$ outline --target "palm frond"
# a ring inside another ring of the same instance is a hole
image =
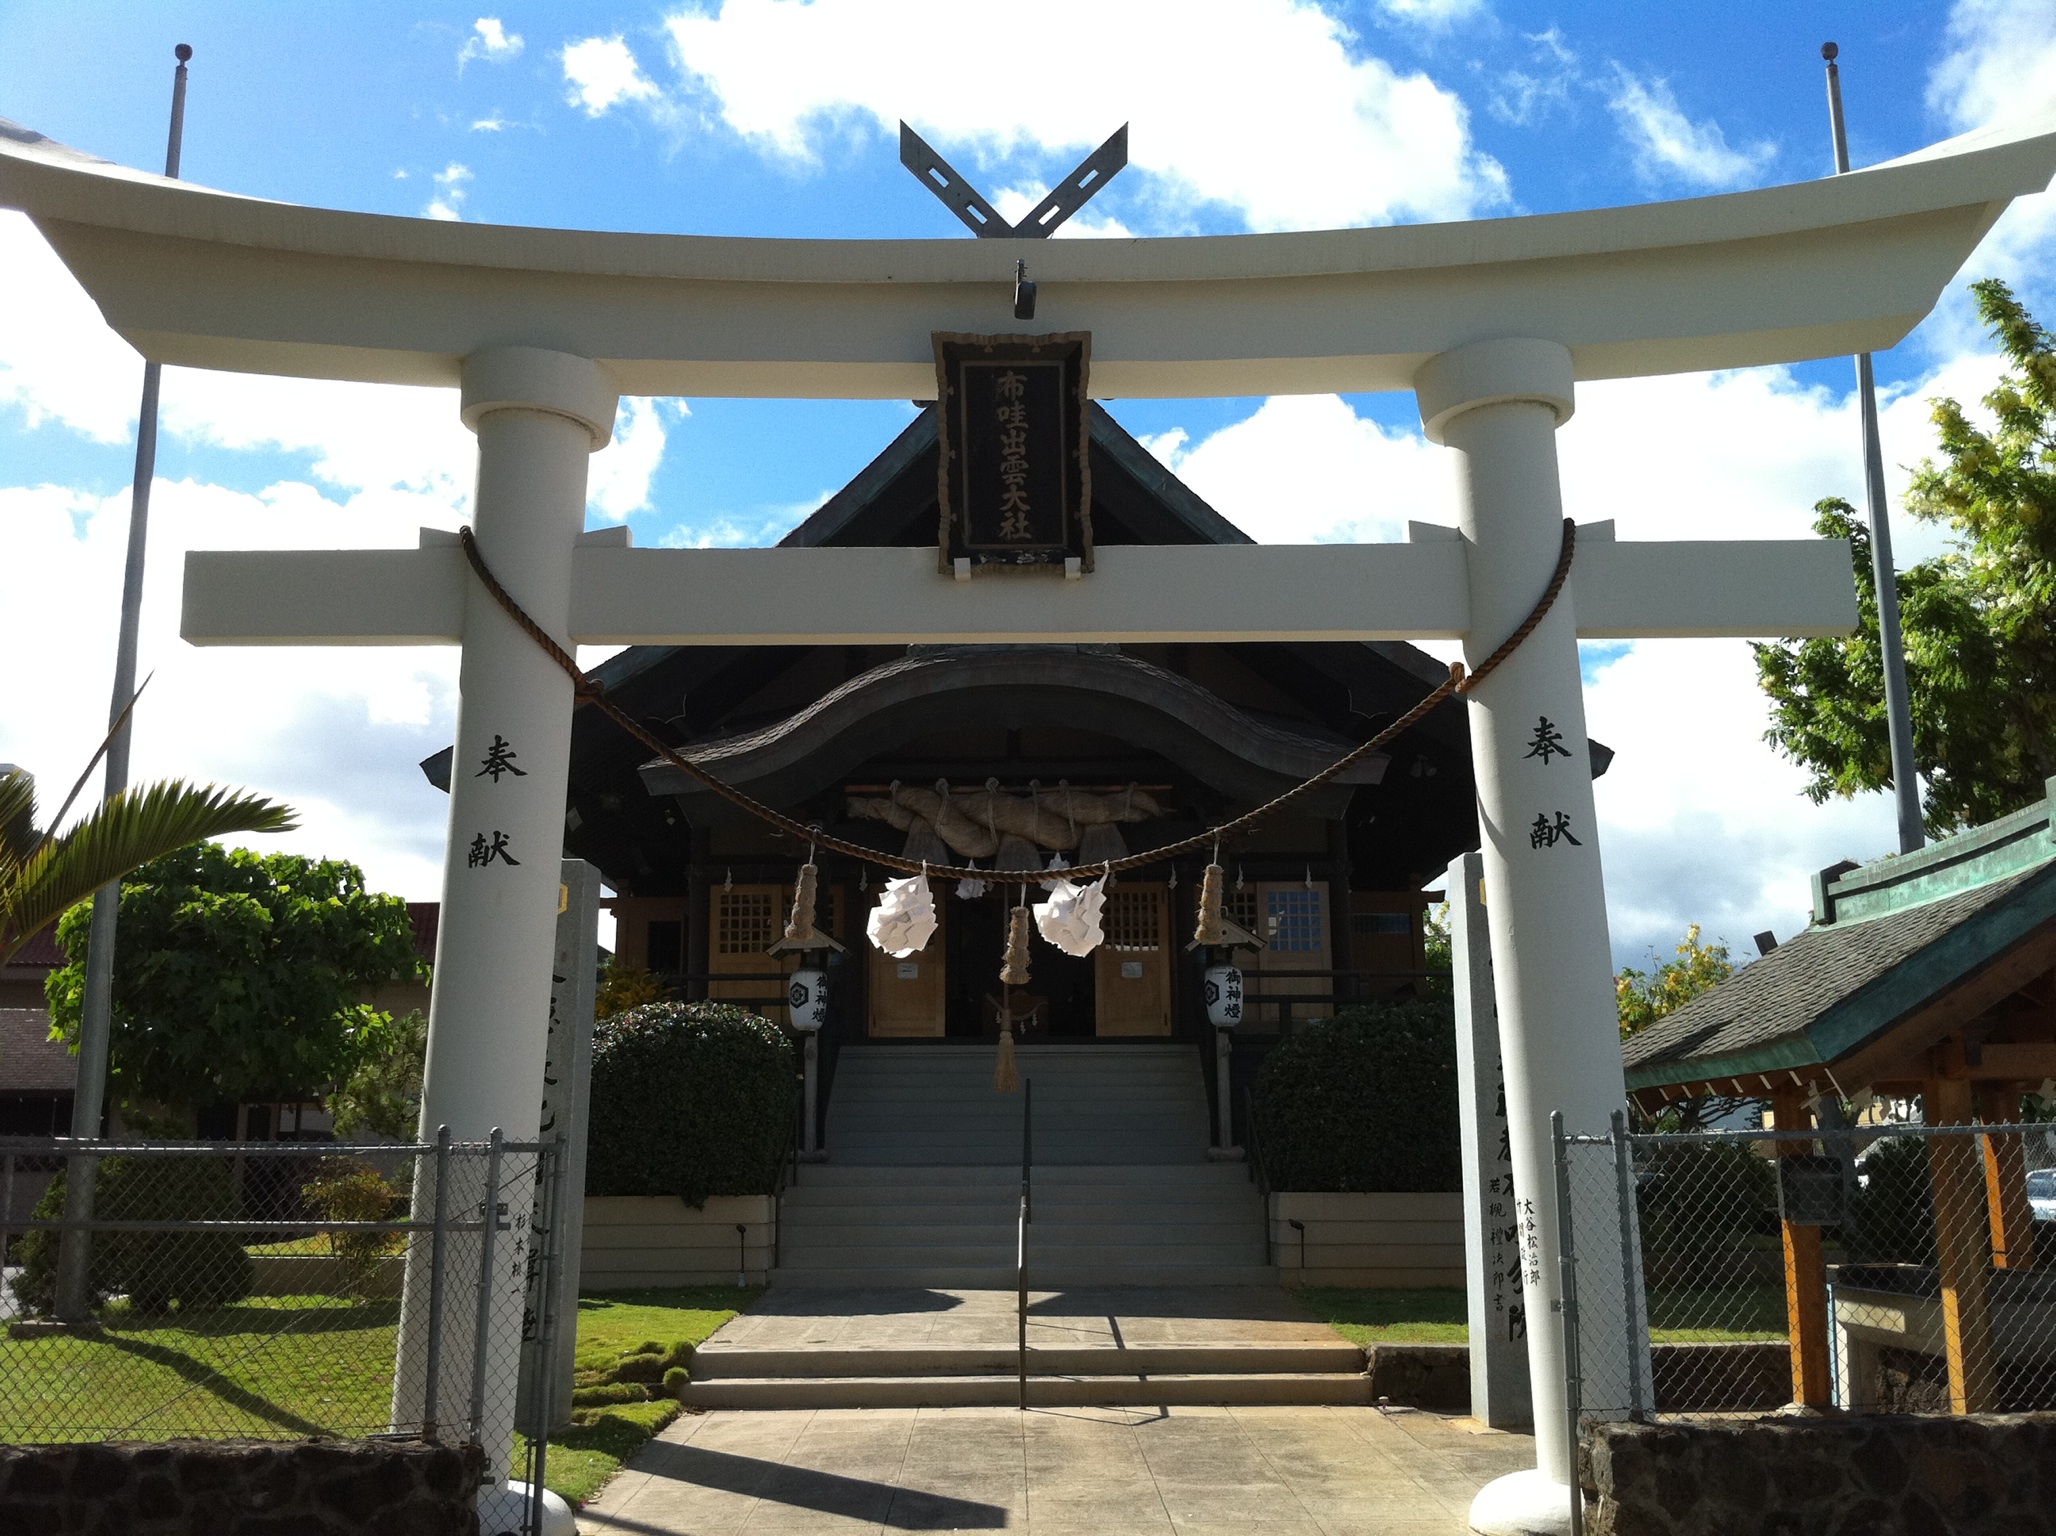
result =
[[[170,779],[131,790],[102,804],[68,831],[42,845],[0,885],[0,964],[47,923],[106,883],[122,878],[142,865],[197,841],[235,833],[287,831],[296,826],[291,809],[271,800],[211,785],[201,788]]]
[[[6,880],[9,872],[26,861],[36,843],[35,816],[36,808],[34,778],[28,771],[18,769],[0,776],[0,881]]]

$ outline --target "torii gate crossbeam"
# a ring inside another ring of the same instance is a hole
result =
[[[1917,323],[2012,198],[2044,189],[2056,167],[2056,113],[1830,180],[1668,204],[1481,222],[1279,235],[1038,244],[1037,277],[1048,328],[1093,332],[1092,389],[1103,398],[1414,389],[1427,435],[1458,455],[1459,539],[1359,550],[1111,551],[1084,582],[955,583],[870,551],[657,552],[581,547],[588,455],[610,435],[619,393],[904,398],[931,392],[931,332],[993,330],[1010,303],[1015,251],[1007,242],[725,240],[445,224],[261,203],[115,167],[0,122],[0,204],[26,209],[117,330],[157,363],[462,388],[462,414],[480,440],[475,529],[481,550],[513,597],[559,641],[827,634],[921,638],[1314,637],[1461,634],[1475,664],[1525,617],[1553,571],[1561,506],[1554,437],[1584,380],[1795,361],[1889,348]],[[1854,622],[1843,552],[1821,544],[1607,546],[1589,549],[1550,615],[1469,701],[1515,1174],[1524,1192],[1550,1188],[1549,1112],[1577,1131],[1601,1131],[1623,1097],[1601,867],[1585,748],[1578,635],[1830,633]],[[465,588],[450,549],[379,554],[194,556],[187,633],[205,643],[461,643],[460,705],[423,1123],[523,1138],[536,1128],[571,713],[571,683],[476,585]],[[1536,1414],[1538,1469],[1489,1486],[1472,1510],[1480,1531],[1567,1528],[1575,1427],[1547,1400]],[[1547,1200],[1523,1224],[1526,1315],[1548,1319],[1558,1298],[1557,1232]],[[1583,1357],[1601,1371],[1627,1349],[1618,1298],[1580,1307]],[[1532,1381],[1563,1380],[1562,1336],[1547,1326],[1529,1332]],[[512,1374],[487,1409],[487,1453],[505,1478]],[[509,744],[522,755],[520,777],[470,771]],[[503,1331],[519,1318],[519,1278],[508,1275],[494,1315]],[[405,1322],[401,1371],[419,1370],[418,1328]],[[1534,750],[1544,718],[1568,755]],[[780,580],[807,572],[800,601]]]

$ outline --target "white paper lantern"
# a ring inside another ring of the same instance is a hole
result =
[[[1206,967],[1203,982],[1203,992],[1210,1024],[1218,1028],[1234,1027],[1240,1023],[1243,1015],[1243,975],[1239,968],[1230,964]]]
[[[1050,899],[1034,908],[1035,919],[1043,938],[1068,954],[1078,958],[1091,954],[1103,941],[1101,915],[1104,904],[1104,879],[1082,886],[1060,879],[1050,883]]]
[[[925,949],[938,925],[932,893],[925,875],[888,881],[878,904],[870,913],[867,923],[867,936],[876,947],[897,959],[904,959]]]
[[[788,992],[789,1017],[793,1028],[809,1033],[819,1031],[825,1024],[827,1012],[827,977],[824,971],[817,969],[802,969],[794,972],[789,979]]]

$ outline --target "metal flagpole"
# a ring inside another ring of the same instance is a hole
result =
[[[149,505],[155,465],[161,365],[146,361],[140,407],[131,508],[110,713],[112,736],[106,752],[105,797],[110,800],[127,789],[132,722],[122,720],[135,692],[140,606],[143,592]],[[109,1050],[113,969],[120,888],[118,880],[96,891],[93,901],[71,1128],[74,1138],[100,1138]],[[89,1320],[90,1300],[87,1283],[91,1234],[82,1227],[70,1227],[62,1235],[56,1300],[59,1317],[79,1324]],[[178,43],[164,174],[169,178],[179,177],[190,45]],[[74,1158],[67,1179],[65,1216],[68,1221],[85,1222],[92,1216],[96,1162]]]
[[[1865,464],[1865,486],[1877,604],[1893,786],[1897,809],[1899,852],[1910,853],[1925,845],[1918,773],[1915,763],[1910,703],[1880,443],[1872,356],[1866,352],[1856,358],[1859,403]],[[1822,44],[1837,175],[1847,173],[1850,168],[1837,60],[1839,48],[1833,41]]]

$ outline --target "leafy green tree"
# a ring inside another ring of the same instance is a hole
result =
[[[202,1104],[311,1092],[345,1077],[361,1062],[385,1050],[390,1016],[359,1001],[371,988],[423,975],[403,900],[366,892],[361,871],[347,862],[280,854],[267,856],[203,843],[151,862],[123,884],[114,983],[109,1089],[128,1107],[162,1106],[176,1118]],[[57,932],[69,961],[46,985],[56,1036],[75,1041],[82,1005],[91,907],[83,904],[64,914]]]
[[[417,1009],[395,1019],[377,1047],[366,1055],[326,1100],[338,1135],[349,1136],[366,1130],[394,1140],[412,1141],[417,1133],[427,1045],[427,1020]]]
[[[1971,287],[1980,314],[2006,357],[2006,371],[1984,402],[1995,421],[1990,432],[1972,422],[1955,399],[1935,400],[1932,413],[1945,459],[1924,461],[1911,481],[1905,506],[1916,518],[1948,525],[1955,538],[1949,552],[1897,574],[1918,768],[1925,781],[1924,818],[1934,836],[1984,822],[2040,799],[2056,766],[2056,337],[2037,323],[2003,283],[1987,279]],[[1851,540],[1860,625],[1853,636],[1756,645],[1759,682],[1774,706],[1767,741],[1811,772],[1806,794],[1817,803],[1890,786],[1890,758],[1868,533],[1846,502],[1831,498],[1816,504],[1816,531]]]
[[[1658,963],[1651,973],[1625,967],[1616,977],[1620,1035],[1626,1039],[1705,992],[1732,974],[1734,969],[1727,946],[1721,942],[1703,943],[1699,924],[1691,924],[1675,952],[1676,958]]]

